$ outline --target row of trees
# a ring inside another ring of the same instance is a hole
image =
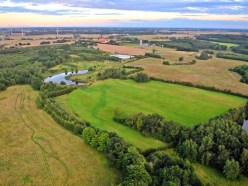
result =
[[[227,47],[222,45],[217,44],[210,42],[200,40],[190,39],[174,38],[170,41],[153,41],[150,43],[155,44],[158,46],[161,46],[170,48],[174,48],[180,51],[187,51],[198,52],[200,48],[201,49],[205,49],[220,50],[227,50]]]
[[[248,96],[240,93],[238,92],[234,92],[230,90],[226,89],[222,90],[224,89],[219,89],[215,87],[209,87],[209,86],[193,84],[194,83],[188,82],[179,81],[167,80],[163,79],[154,77],[150,77],[150,80],[163,82],[168,83],[181,85],[186,86],[198,88],[211,91],[219,92],[231,95],[233,95],[241,97],[248,98]]]
[[[248,37],[247,35],[243,35],[239,34],[238,35],[232,34],[202,34],[196,37],[196,38],[200,40],[203,40],[216,42],[231,43],[244,45],[242,44],[248,44]]]
[[[246,106],[238,109],[231,110],[226,114],[214,118],[205,124],[199,125],[193,128],[184,127],[180,124],[172,121],[167,121],[161,116],[157,114],[153,114],[145,115],[140,113],[128,116],[120,109],[116,109],[114,115],[114,120],[141,132],[142,134],[151,136],[158,139],[171,143],[176,147],[177,151],[180,156],[193,162],[197,161],[203,163],[201,164],[209,165],[223,171],[228,179],[235,179],[241,173],[248,175],[248,136],[241,126],[245,118],[248,118],[248,102]],[[237,174],[232,174],[231,171],[238,169]],[[230,175],[234,175],[231,178]]]
[[[248,55],[239,54],[231,53],[217,53],[216,57],[217,56],[219,58],[230,59],[242,61],[248,62]]]
[[[107,78],[118,79],[128,79],[128,75],[138,72],[142,71],[144,69],[140,67],[126,66],[124,66],[124,68],[114,69],[113,68],[107,69],[102,72],[100,72],[97,74],[97,78],[100,80],[109,79]],[[139,73],[134,77],[136,77],[135,80],[139,81],[140,79],[140,82],[144,82],[149,79],[148,75],[147,75],[143,73]],[[128,68],[133,70],[130,71],[127,71]]]
[[[122,184],[123,186],[128,185],[150,185],[152,181],[151,177],[147,171],[145,166],[146,162],[145,158],[138,152],[136,148],[132,146],[125,141],[114,133],[112,133],[105,131],[101,131],[91,126],[88,122],[80,121],[67,113],[51,98],[48,96],[54,96],[59,95],[68,91],[59,90],[54,93],[52,91],[48,94],[41,94],[37,101],[38,105],[42,107],[45,111],[49,113],[57,123],[78,135],[81,135],[84,140],[91,146],[101,152],[105,153],[108,158],[113,165],[120,169],[124,176]]]

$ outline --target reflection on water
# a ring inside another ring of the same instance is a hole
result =
[[[68,72],[67,75],[64,73],[59,74],[52,76],[48,77],[43,81],[46,82],[50,82],[50,81],[54,83],[59,84],[63,81],[64,82],[68,85],[73,85],[77,84],[73,81],[69,80],[66,79],[66,77],[71,75],[85,74],[89,71],[87,70],[81,70],[80,72],[79,70],[77,74],[74,72],[75,73]]]

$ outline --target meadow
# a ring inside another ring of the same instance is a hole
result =
[[[116,169],[110,168],[108,160],[101,154],[84,143],[82,139],[67,131],[58,125],[48,114],[41,110],[37,109],[35,101],[38,93],[32,90],[31,86],[12,86],[5,91],[0,93],[0,103],[1,107],[0,118],[0,146],[1,150],[0,157],[0,185],[83,185],[88,186],[105,185],[107,186],[117,182],[120,178],[120,175]]]
[[[230,47],[235,47],[239,46],[239,44],[231,43],[217,42],[211,42],[213,43],[225,46]]]
[[[138,133],[129,128],[116,123],[112,119],[116,108],[119,108],[128,114],[132,114],[140,112],[147,114],[157,113],[163,116],[168,120],[172,120],[177,121],[186,126],[193,126],[201,122],[204,122],[213,117],[226,112],[231,108],[235,108],[244,104],[246,99],[214,92],[188,87],[152,81],[147,83],[142,83],[138,84],[131,80],[107,80],[105,81],[96,82],[92,87],[82,89],[78,89],[67,95],[56,98],[58,103],[71,112],[88,121],[93,125],[101,129],[115,132],[126,140],[142,150],[162,146],[163,144],[150,138],[146,138]]]
[[[163,58],[171,63],[178,62],[178,58],[182,56],[184,57],[183,62],[191,62],[192,60],[196,60],[196,64],[192,65],[173,65],[169,66],[167,65],[163,65],[163,59],[148,58],[137,60],[128,64],[132,66],[136,66],[144,68],[144,72],[153,77],[162,78],[162,79],[178,81],[189,82],[196,84],[207,86],[215,87],[222,90],[227,89],[231,90],[234,92],[239,92],[243,94],[248,95],[248,86],[240,82],[241,76],[236,73],[228,71],[237,66],[247,64],[247,62],[241,62],[243,61],[225,59],[217,58],[214,55],[212,59],[206,60],[198,60],[194,57],[200,54],[195,52],[188,52],[176,51],[172,49],[156,47],[157,53],[159,53]]]

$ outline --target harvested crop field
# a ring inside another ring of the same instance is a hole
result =
[[[0,93],[0,102],[1,106],[0,119],[0,185],[86,185],[84,186],[110,185],[118,180],[119,176],[118,171],[109,167],[108,162],[105,157],[84,143],[82,139],[74,135],[62,128],[52,120],[50,116],[43,111],[36,108],[35,100],[38,92],[33,91],[30,86],[14,86],[5,91]]]
[[[98,44],[97,46],[100,50],[114,54],[115,53],[131,55],[143,55],[147,52],[149,52],[149,50],[148,49],[144,49],[137,46],[137,47],[120,46],[116,45],[102,44]]]
[[[248,95],[248,85],[240,82],[241,77],[236,73],[228,71],[229,69],[241,65],[247,64],[247,62],[243,62],[234,60],[223,59],[214,57],[208,60],[198,60],[194,58],[197,53],[187,52],[174,51],[173,49],[164,49],[158,48],[158,50],[165,59],[171,62],[178,62],[178,58],[182,56],[184,57],[184,62],[189,62],[194,59],[198,62],[193,65],[174,65],[170,66],[161,64],[163,63],[163,59],[148,58],[135,61],[128,65],[143,67],[145,72],[151,76],[168,80],[180,81],[207,86],[213,86],[220,89],[229,89],[235,92],[239,92],[243,94]]]

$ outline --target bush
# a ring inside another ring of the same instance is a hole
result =
[[[201,52],[200,56],[196,56],[197,59],[202,60],[207,60],[212,58],[212,56],[207,53],[203,52]]]
[[[232,159],[233,160],[228,160],[225,162],[225,166],[224,167],[223,172],[227,179],[232,180],[236,179],[238,176],[240,172],[240,170],[239,163],[236,161]]]
[[[33,76],[31,79],[31,85],[34,90],[40,90],[41,84],[42,84],[42,80],[40,78]]]
[[[44,41],[40,42],[40,45],[45,45],[50,44],[50,41]]]
[[[145,53],[145,56],[155,58],[162,58],[159,54],[149,53]]]
[[[139,73],[134,77],[134,81],[139,82],[146,82],[150,81],[150,79],[148,75],[144,73]]]
[[[169,65],[171,64],[167,61],[163,61],[163,65]]]

